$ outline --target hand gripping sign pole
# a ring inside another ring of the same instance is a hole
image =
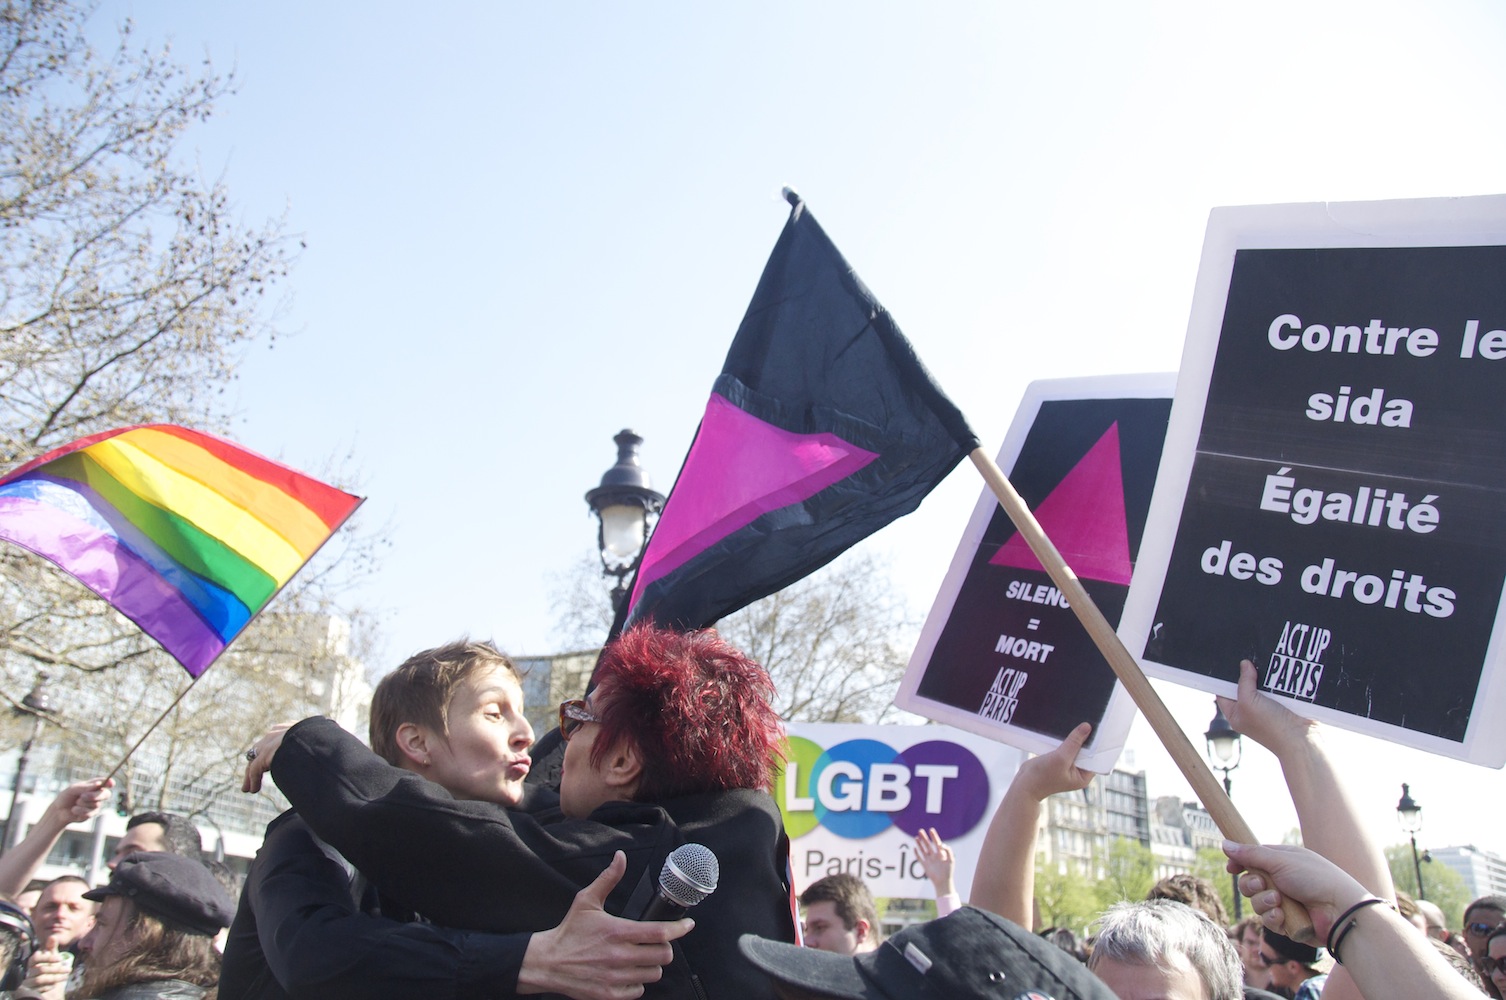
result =
[[[1062,594],[1157,735],[1225,837],[1238,843],[1257,844],[1256,838],[1198,752],[1194,748],[1121,640],[998,465],[981,449],[974,449],[969,456],[1013,523]],[[1295,940],[1311,943],[1316,938],[1311,919],[1299,902],[1283,897],[1284,933]],[[1253,874],[1261,875],[1270,886],[1270,877],[1252,870]]]

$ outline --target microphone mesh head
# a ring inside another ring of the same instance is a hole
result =
[[[711,850],[700,844],[688,843],[677,848],[666,858],[659,877],[660,886],[665,894],[681,906],[690,907],[699,904],[716,889],[719,877],[719,865],[716,857]]]

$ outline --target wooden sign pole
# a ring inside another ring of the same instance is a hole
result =
[[[981,449],[974,449],[969,456],[1014,525],[1067,601],[1225,837],[1238,843],[1257,844],[1254,834],[1149,682],[1140,667],[997,464]],[[1314,936],[1311,918],[1300,904],[1284,897],[1285,934],[1292,939],[1311,942]]]

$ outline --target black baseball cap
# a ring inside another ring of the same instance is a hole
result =
[[[162,852],[140,852],[129,855],[118,864],[107,885],[84,892],[84,898],[99,902],[114,894],[127,898],[143,911],[180,930],[211,937],[230,924],[234,911],[234,906],[226,890],[202,862],[188,857]]]
[[[1325,949],[1293,940],[1269,929],[1262,927],[1263,942],[1283,960],[1295,961],[1304,966],[1326,971],[1332,967],[1332,963]]]
[[[885,940],[876,950],[851,956],[810,949],[745,934],[738,941],[744,955],[775,981],[842,1000],[1116,1000],[1115,995],[1077,959],[1018,925],[983,910],[966,906],[943,918],[907,927]]]

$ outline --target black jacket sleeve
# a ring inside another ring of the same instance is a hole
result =
[[[557,809],[523,813],[488,803],[457,801],[441,787],[386,763],[328,719],[310,719],[288,730],[271,766],[273,778],[316,833],[344,855],[389,898],[443,925],[491,931],[545,930],[559,924],[579,888],[593,881],[620,848],[628,855],[628,871],[607,901],[607,911],[621,916],[634,892],[649,891],[668,852],[688,840],[708,846],[720,860],[721,878],[717,891],[693,911],[697,927],[677,944],[677,957],[664,971],[665,979],[648,987],[645,997],[773,999],[770,981],[739,954],[736,941],[743,932],[793,942],[794,930],[787,873],[788,849],[777,805],[762,791],[740,789],[677,798],[661,804],[607,803],[583,821],[564,818]]]
[[[224,1000],[279,998],[334,1000],[406,1000],[480,1000],[515,996],[517,979],[530,934],[497,935],[456,931],[420,923],[405,923],[360,912],[353,898],[346,870],[325,854],[298,816],[288,813],[273,822],[251,868],[225,950],[219,995]]]
[[[666,854],[682,841],[678,829],[661,807],[617,802],[585,820],[570,820],[553,810],[531,813],[513,811],[492,803],[456,800],[442,787],[387,763],[327,718],[303,720],[287,732],[272,764],[272,778],[311,828],[397,903],[443,925],[496,932],[545,930],[559,925],[579,889],[593,882],[620,849],[628,855],[628,871],[606,902],[608,911],[619,914],[647,871],[656,874]]]

